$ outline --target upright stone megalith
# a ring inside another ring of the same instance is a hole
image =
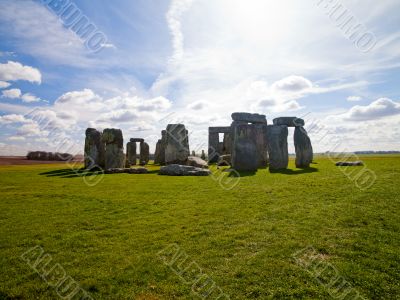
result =
[[[125,156],[123,152],[123,137],[121,129],[108,128],[103,131],[102,139],[105,144],[105,168],[106,170],[114,168],[124,168],[125,164]]]
[[[268,162],[267,135],[267,121],[265,115],[240,112],[232,113],[231,136],[232,141],[231,144],[231,165],[235,170],[242,171],[255,171],[260,167],[265,167]]]
[[[166,130],[162,130],[161,135],[162,135],[161,139],[160,152],[160,159],[159,164],[161,165],[165,165],[165,154],[167,142],[167,134]]]
[[[208,157],[209,163],[217,162],[220,155],[227,154],[231,154],[231,145],[232,143],[230,134],[232,129],[228,126],[219,127],[209,127],[208,153]],[[219,134],[224,134],[222,142],[219,139]]]
[[[269,161],[269,168],[273,170],[286,169],[288,165],[288,145],[287,141],[288,133],[288,127],[285,125],[269,125],[267,128],[268,145]]]
[[[252,124],[242,123],[237,123],[235,120],[232,124],[232,134],[233,142],[231,158],[231,167],[237,171],[256,171],[258,168],[258,149],[255,138],[256,134],[256,128]]]
[[[102,140],[102,133],[97,130],[93,128],[87,128],[85,133],[86,135],[85,141],[84,156],[84,164],[86,169],[91,169],[97,167],[104,168],[105,161],[105,146]]]
[[[143,166],[147,164],[148,164],[149,160],[149,145],[145,142],[141,142],[140,145],[140,165]]]
[[[183,124],[168,124],[166,131],[166,138],[165,161],[166,164],[185,164],[190,153],[189,151],[189,147],[188,132]]]
[[[161,147],[162,141],[163,140],[159,139],[156,144],[156,146],[154,156],[154,164],[160,164]]]
[[[127,143],[126,148],[126,166],[129,167],[135,165],[136,165],[137,157],[136,142],[131,139],[130,142]]]
[[[313,151],[311,141],[306,131],[303,126],[299,126],[295,128],[294,135],[294,143],[296,155],[295,163],[297,168],[308,168],[313,159]]]

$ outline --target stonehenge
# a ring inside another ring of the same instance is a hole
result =
[[[268,166],[270,170],[287,169],[289,160],[288,147],[288,127],[294,127],[294,133],[293,137],[296,155],[295,163],[297,168],[308,168],[313,161],[313,150],[311,141],[304,127],[305,121],[296,117],[281,117],[273,119],[273,125],[268,125],[266,115],[241,112],[235,112],[231,114],[232,122],[230,126],[208,127],[208,163],[215,163],[219,166],[227,165],[237,171],[248,171],[253,172]],[[148,165],[150,158],[150,146],[143,138],[131,138],[126,145],[126,154],[124,154],[123,143],[123,135],[120,129],[110,128],[104,129],[102,133],[94,128],[87,128],[85,135],[85,168],[89,169],[93,167],[98,166],[105,169],[107,173],[144,173],[140,170],[130,171],[132,166],[136,166],[138,157],[140,166]],[[206,153],[202,150],[201,157],[197,157],[194,150],[190,151],[188,131],[184,124],[168,124],[165,130],[161,130],[161,138],[156,141],[154,156],[154,164],[173,166],[169,168],[162,168],[164,174],[174,174],[187,175],[194,170],[193,168],[207,169]],[[30,152],[27,157],[31,159],[48,159],[53,160],[57,154],[42,152]],[[209,174],[209,172],[200,172],[200,174]]]

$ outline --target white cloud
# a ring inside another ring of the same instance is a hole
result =
[[[7,82],[3,81],[0,81],[0,88],[6,88],[10,86],[11,84]]]
[[[375,120],[384,117],[400,114],[400,103],[392,100],[388,98],[380,98],[366,106],[360,106],[358,105],[351,108],[348,112],[345,117],[346,120],[355,121],[360,121]]]
[[[359,96],[349,96],[348,98],[347,96],[347,101],[354,102],[360,101],[363,99]]]
[[[15,99],[20,98],[21,96],[21,90],[19,89],[11,89],[7,90],[3,90],[2,92],[2,96],[6,98]]]
[[[192,110],[201,110],[208,107],[209,105],[209,103],[205,101],[196,101],[191,103],[186,107]]]
[[[25,93],[21,98],[23,102],[27,103],[38,102],[41,100],[40,98],[36,97],[36,96],[29,93]]]
[[[0,64],[0,80],[9,81],[25,80],[31,82],[37,83],[41,84],[41,74],[39,70],[35,68],[29,66],[25,66],[18,62],[10,61],[4,64]]]
[[[301,76],[300,76],[293,75],[286,77],[274,83],[273,83],[271,87],[273,91],[280,93],[294,93],[303,92],[308,90],[312,88],[312,84],[311,81]]]
[[[0,116],[0,124],[6,124],[19,123],[23,123],[27,122],[27,119],[25,119],[24,115],[16,114],[8,114],[10,115],[6,115]]]
[[[172,104],[170,100],[169,100],[164,97],[160,96],[152,99],[146,100],[141,103],[137,107],[139,111],[162,111],[166,110],[170,108]]]
[[[25,139],[25,137],[21,136],[14,136],[10,137],[6,140],[13,141],[24,141]]]

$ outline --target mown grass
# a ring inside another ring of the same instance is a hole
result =
[[[377,177],[375,185],[362,191],[328,159],[321,157],[306,171],[295,169],[291,160],[289,173],[270,173],[266,168],[254,174],[243,174],[237,186],[227,191],[212,177],[164,177],[156,174],[157,167],[152,165],[150,174],[140,175],[121,174],[105,175],[99,184],[93,187],[87,186],[82,177],[68,170],[65,165],[2,166],[0,170],[0,299],[57,299],[55,289],[51,287],[21,259],[21,254],[38,245],[75,280],[96,299],[200,299],[183,280],[164,264],[156,253],[175,242],[231,299],[330,299],[329,290],[292,259],[293,254],[310,245],[323,257],[324,262],[334,266],[342,278],[364,297],[371,299],[400,299],[400,199],[400,156],[366,156],[361,158]]]

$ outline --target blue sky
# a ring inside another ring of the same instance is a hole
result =
[[[304,116],[315,151],[399,150],[400,130],[399,72],[400,64],[400,2],[392,0],[378,1],[339,1],[317,0],[302,1],[236,0],[107,1],[31,0],[0,0],[0,155],[24,154],[29,150],[60,150],[82,152],[85,127],[107,128],[114,127],[123,129],[125,139],[132,137],[145,137],[153,150],[161,131],[168,123],[183,122],[190,131],[191,148],[198,151],[207,148],[207,126],[230,125],[230,114],[235,111],[264,113],[270,123],[277,116]],[[78,17],[84,16],[105,39],[97,53],[87,47],[87,39],[67,23],[61,12],[73,3]],[[293,146],[289,136],[291,152]]]

